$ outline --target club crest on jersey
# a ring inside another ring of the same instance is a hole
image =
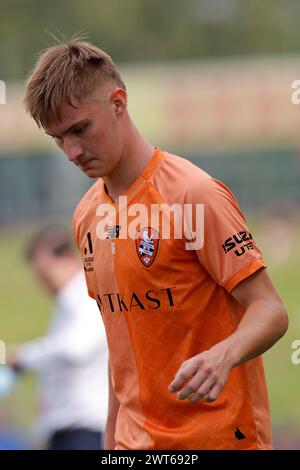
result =
[[[159,232],[151,227],[145,227],[136,233],[136,237],[135,241],[137,253],[140,260],[145,267],[149,267],[153,262],[156,256],[158,250],[159,240]]]

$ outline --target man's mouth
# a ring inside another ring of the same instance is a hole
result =
[[[87,160],[83,162],[80,163],[80,166],[86,166],[88,164],[90,164],[88,163],[92,160],[88,159],[90,160]]]
[[[86,159],[82,159],[75,161],[74,162],[76,166],[84,166],[91,161],[91,158],[84,158]]]

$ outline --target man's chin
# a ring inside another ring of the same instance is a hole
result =
[[[87,176],[92,179],[94,179],[98,178],[102,176],[99,171],[100,170],[89,168],[82,170],[82,172]]]
[[[99,177],[96,171],[94,170],[87,170],[83,172],[85,173],[84,174],[90,178],[93,179],[95,179]]]

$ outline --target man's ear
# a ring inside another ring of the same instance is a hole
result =
[[[126,91],[122,88],[117,88],[111,93],[110,98],[111,102],[112,102],[115,113],[118,117],[122,115],[126,109],[127,105],[127,95]]]

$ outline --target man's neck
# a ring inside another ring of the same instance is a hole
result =
[[[145,141],[145,140],[139,133],[132,123],[131,132],[131,138],[127,141],[128,143],[118,164],[113,173],[108,176],[103,178],[106,188],[108,194],[113,201],[116,201],[120,195],[124,194],[141,174],[151,158],[154,152],[154,147]]]

